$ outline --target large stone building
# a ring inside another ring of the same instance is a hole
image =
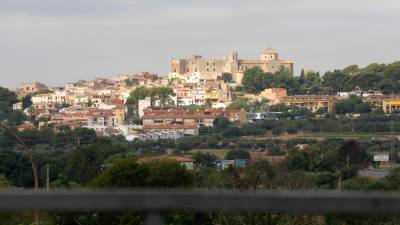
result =
[[[32,94],[41,90],[45,90],[48,89],[46,85],[38,82],[34,82],[32,83],[23,83],[17,91],[17,93],[18,97],[22,97],[27,95]]]
[[[237,83],[241,83],[244,71],[251,68],[257,67],[261,68],[265,72],[274,73],[282,69],[286,70],[291,74],[293,74],[293,62],[279,59],[279,55],[278,52],[271,48],[266,48],[261,54],[260,59],[238,59],[238,52],[232,52],[222,59],[203,58],[201,55],[193,55],[186,59],[178,59],[172,58],[170,61],[170,77],[184,75],[188,77],[194,74],[199,74],[202,80],[214,79],[226,72],[232,74],[234,79]]]

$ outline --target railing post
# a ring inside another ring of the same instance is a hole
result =
[[[145,221],[145,225],[165,225],[164,220],[160,212],[149,212],[146,214]]]

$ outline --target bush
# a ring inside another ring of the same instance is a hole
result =
[[[222,136],[225,137],[238,137],[243,135],[243,133],[241,129],[235,126],[231,126],[233,127],[229,127],[222,132]]]
[[[273,135],[278,136],[282,134],[283,133],[283,129],[279,127],[274,127],[276,128],[273,128],[271,132],[272,134]]]
[[[242,149],[238,149],[236,150],[232,150],[228,152],[225,158],[228,160],[245,159],[250,159],[251,157],[250,153],[247,151]]]

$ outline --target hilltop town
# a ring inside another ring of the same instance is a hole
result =
[[[302,69],[299,75],[293,74],[294,62],[281,60],[276,50],[269,48],[261,52],[260,59],[238,59],[238,54],[234,52],[221,59],[209,59],[197,55],[182,59],[171,59],[169,74],[161,75],[145,72],[138,74],[126,74],[68,83],[60,87],[50,87],[40,82],[26,83],[14,91],[0,87],[0,143],[1,171],[0,180],[3,186],[31,187],[37,184],[28,162],[36,163],[41,184],[46,179],[47,188],[60,188],[93,187],[97,188],[168,187],[190,187],[203,189],[268,190],[280,189],[347,190],[399,190],[399,183],[393,177],[400,177],[399,162],[398,152],[400,127],[400,82],[400,62],[385,64],[373,63],[362,68],[352,64],[345,68],[326,72],[322,75],[315,71]],[[57,221],[63,220],[64,216],[42,215]],[[322,216],[313,216],[314,221],[321,221]],[[79,216],[79,221],[86,221],[87,216]],[[29,158],[25,154],[31,151],[33,156]],[[205,216],[212,222],[216,218]]]
[[[241,85],[244,72],[248,69],[258,67],[266,72],[273,73],[283,70],[293,75],[293,62],[279,59],[278,52],[271,48],[263,50],[258,60],[244,59],[238,59],[238,52],[232,52],[222,59],[206,59],[198,55],[191,56],[187,59],[170,59],[170,72],[164,76],[145,72],[138,74],[96,78],[90,81],[82,80],[59,87],[48,87],[44,84],[39,82],[22,84],[20,88],[16,91],[19,101],[13,105],[13,110],[23,110],[26,115],[40,121],[38,127],[52,126],[55,130],[66,126],[72,128],[83,127],[93,129],[101,136],[118,135],[124,135],[128,140],[139,139],[144,140],[148,139],[169,138],[176,139],[185,135],[197,135],[200,126],[213,126],[213,121],[219,116],[223,116],[234,122],[245,123],[247,119],[245,110],[225,110],[231,103],[236,98],[234,88]],[[132,102],[135,91],[140,91],[142,87],[153,92],[166,91],[163,96],[169,100],[165,103],[156,92]],[[33,123],[28,121],[18,126],[19,130],[34,127]],[[186,108],[192,106],[200,107],[195,111],[191,111]],[[135,125],[133,119],[139,119],[144,122]],[[29,100],[27,104],[26,100],[27,96]]]
[[[95,130],[98,136],[122,135],[128,140],[141,140],[178,139],[187,135],[198,135],[201,128],[214,126],[215,119],[223,117],[233,123],[244,124],[264,120],[273,120],[282,116],[283,111],[274,106],[286,106],[287,110],[294,109],[305,109],[317,116],[338,112],[338,106],[353,96],[359,96],[361,105],[368,111],[380,110],[384,113],[392,113],[400,109],[400,97],[392,94],[384,95],[388,90],[368,89],[355,85],[345,91],[344,87],[331,87],[325,83],[345,75],[355,77],[357,73],[363,74],[362,69],[353,66],[340,71],[329,72],[322,77],[313,71],[304,71],[297,77],[293,76],[293,62],[280,59],[277,51],[270,47],[261,52],[259,59],[238,59],[238,52],[232,52],[222,59],[204,58],[198,54],[184,59],[171,58],[169,74],[162,76],[146,72],[139,74],[103,77],[88,81],[82,80],[59,87],[48,87],[44,84],[37,82],[24,84],[16,91],[19,101],[13,104],[13,110],[22,110],[29,120],[21,122],[18,126],[18,130],[46,127],[50,126],[57,130],[66,127],[74,129],[82,127]],[[368,69],[378,70],[382,66],[371,64]],[[344,112],[351,113],[356,117],[360,112],[355,113],[344,108]],[[304,114],[295,115],[295,118],[302,118]],[[252,107],[258,103],[258,107]]]

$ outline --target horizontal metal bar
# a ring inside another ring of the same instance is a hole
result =
[[[214,192],[159,190],[138,190],[134,191],[114,190],[112,191],[71,191],[38,192],[0,192],[0,210],[12,211],[33,209],[48,210],[114,210],[130,210],[152,212],[159,212],[171,210],[204,211],[217,210],[247,212],[269,212],[274,213],[279,212],[286,213],[339,214],[400,214],[400,193],[329,192],[234,192],[219,191]]]

